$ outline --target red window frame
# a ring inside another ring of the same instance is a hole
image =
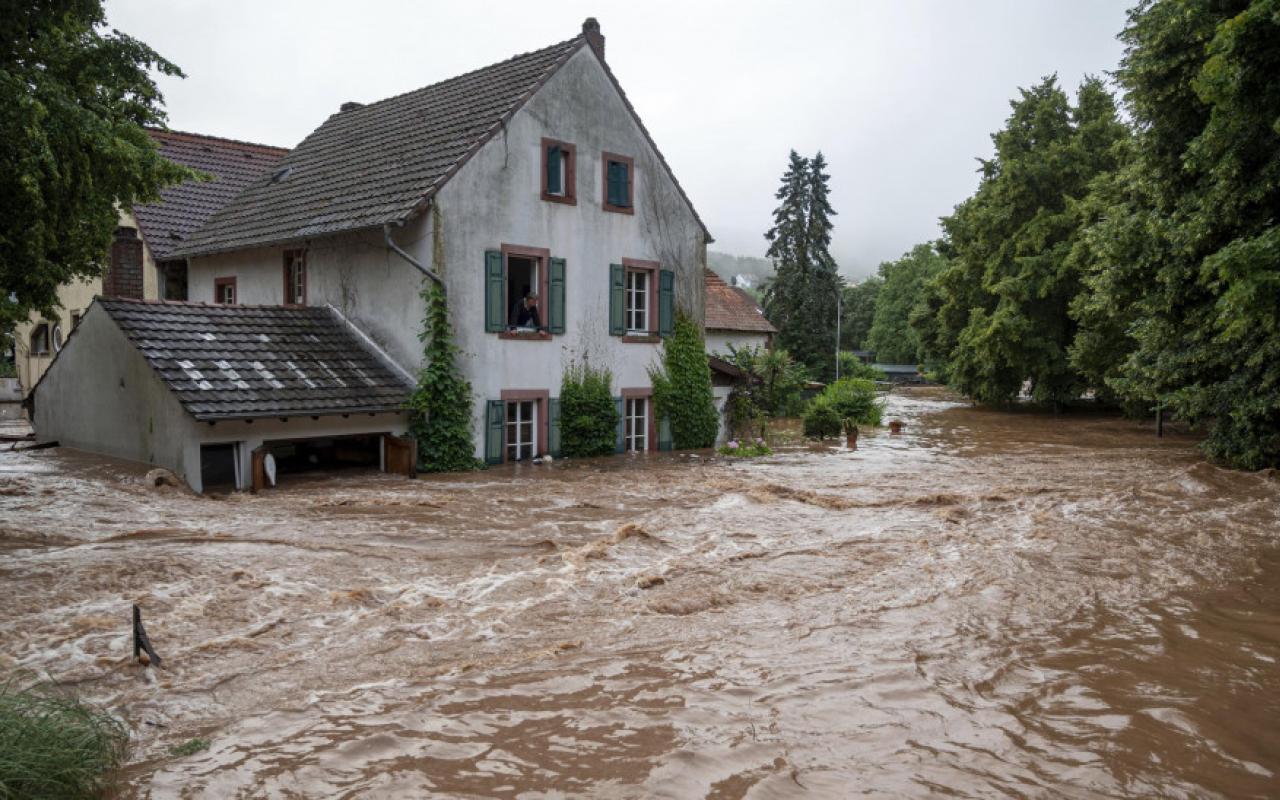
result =
[[[549,322],[548,316],[550,257],[550,248],[539,248],[520,245],[502,244],[500,248],[503,261],[503,276],[504,286],[510,287],[510,282],[508,268],[510,257],[514,256],[538,261],[538,269],[539,273],[537,291],[539,302],[538,308],[541,327],[546,328]],[[507,317],[504,324],[504,330],[498,333],[499,338],[529,340],[527,339],[548,340],[553,337],[549,331],[539,331],[535,333],[510,331],[505,329],[509,321],[510,307],[506,307],[504,313]]]
[[[634,199],[635,177],[634,159],[630,157],[608,152],[602,152],[602,206],[605,211],[634,215]],[[610,205],[608,189],[608,167],[610,162],[626,163],[628,170],[628,187],[627,207]]]
[[[659,330],[658,285],[660,262],[623,257],[622,262],[624,270],[624,321],[626,316],[625,272],[648,272],[648,295],[645,301],[649,304],[648,311],[649,330],[647,334],[638,334],[627,330],[624,323],[623,343],[652,343],[660,341]]]
[[[575,145],[559,140],[543,137],[541,141],[541,198],[546,201],[560,203],[568,205],[576,205],[576,170],[577,158]],[[547,170],[547,163],[548,151],[551,146],[559,146],[566,155],[568,160],[564,170],[564,195],[556,195],[549,192]]]
[[[307,252],[305,248],[287,250],[283,251],[283,270],[284,300],[283,305],[290,306],[305,306],[307,302],[307,284],[308,280],[307,259]],[[293,261],[297,256],[301,258],[302,297],[299,301],[293,295],[293,282],[291,278],[290,270],[294,266]]]
[[[237,281],[236,277],[223,277],[214,279],[214,303],[221,305],[234,305],[238,304],[238,300]],[[231,290],[231,299],[230,304],[223,300],[223,288],[229,286]]]

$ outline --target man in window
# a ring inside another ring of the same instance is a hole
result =
[[[539,312],[537,306],[537,295],[529,291],[512,309],[509,318],[509,325],[514,328],[526,328],[537,329],[541,328]]]

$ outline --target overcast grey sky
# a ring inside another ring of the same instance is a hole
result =
[[[1053,72],[1072,91],[1085,74],[1101,74],[1116,68],[1128,0],[863,0],[855,2],[579,2],[418,2],[395,0],[107,0],[108,23],[152,46],[187,72],[186,80],[162,80],[172,128],[285,146],[295,145],[346,100],[371,101],[416,88],[577,35],[586,16],[597,16],[607,41],[607,60],[716,239],[713,249],[744,255],[763,255],[777,185],[791,147],[807,155],[821,148],[830,163],[833,205],[838,213],[832,250],[846,275],[859,276],[938,233],[937,219],[976,188],[975,158],[991,154],[989,134],[1002,124],[1015,91]]]

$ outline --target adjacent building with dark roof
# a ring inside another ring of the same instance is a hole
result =
[[[108,270],[103,279],[76,281],[59,290],[60,312],[55,320],[35,316],[15,331],[17,368],[24,391],[29,392],[39,380],[88,306],[96,296],[186,300],[186,260],[173,254],[186,237],[289,151],[281,148],[185,132],[151,129],[147,130],[163,157],[201,172],[204,179],[164,188],[157,201],[121,210],[119,224],[108,255]]]
[[[91,305],[56,360],[35,387],[30,401],[37,435],[41,440],[168,468],[188,482],[195,491],[266,486],[266,455],[270,452],[281,470],[348,463],[377,467],[399,459],[399,471],[410,471],[412,444],[403,439],[408,423],[405,407],[414,380],[331,307],[233,306],[100,298]]]

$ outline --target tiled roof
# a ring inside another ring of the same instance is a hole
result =
[[[311,237],[402,222],[413,216],[524,104],[578,49],[589,47],[585,24],[582,35],[418,90],[365,105],[356,104],[329,117],[270,172],[255,181],[217,213],[178,250],[179,255],[199,255],[302,240]],[[600,63],[639,128],[710,242],[711,236],[602,56]]]
[[[374,227],[406,219],[466,161],[568,57],[585,44],[585,37],[580,36],[431,86],[332,115],[280,162],[279,169],[255,182],[219,212],[183,246],[182,253],[194,255],[295,240],[323,234]]]
[[[777,333],[776,328],[765,318],[762,310],[748,294],[738,288],[729,286],[714,272],[707,268],[705,272],[706,297],[705,310],[705,329],[713,330],[743,331],[765,333]]]
[[[159,202],[134,206],[133,212],[152,255],[157,259],[167,259],[190,233],[202,225],[256,178],[266,173],[287,153],[287,149],[189,133],[148,129],[162,156],[169,160],[211,175],[214,179],[207,181],[190,181],[161,190]]]
[[[241,419],[281,416],[376,412],[402,409],[411,390],[409,382],[362,342],[335,310],[317,307],[229,306],[98,298],[97,302],[108,313],[190,414],[198,420]]]

